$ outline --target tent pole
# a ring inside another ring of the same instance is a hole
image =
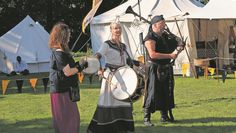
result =
[[[140,17],[141,15],[141,9],[140,4],[140,0],[138,0],[139,13]],[[140,20],[141,22],[141,17]]]
[[[143,62],[145,65],[146,61],[146,53],[145,55],[146,52],[143,39],[143,32],[139,33],[140,47],[141,45],[140,49],[141,47],[141,53],[143,57]]]
[[[91,37],[82,45],[82,46],[78,51],[82,50],[84,47],[85,46],[86,46],[89,41],[90,41]]]
[[[190,64],[190,68],[192,71],[195,78],[197,78],[197,75],[195,70],[192,64],[191,63],[190,57],[186,48],[184,48],[185,51],[189,62]],[[178,23],[176,18],[175,17],[175,21],[180,37],[182,42],[184,42],[184,39],[181,33]],[[185,44],[185,46],[186,46],[186,45]]]
[[[82,31],[79,36],[78,36],[71,49],[71,51],[73,51],[75,47],[75,46],[82,34]]]

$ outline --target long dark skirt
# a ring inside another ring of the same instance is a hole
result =
[[[80,117],[76,102],[71,102],[71,101],[69,97],[69,92],[64,92],[66,93],[52,93],[50,94],[51,100],[51,107],[52,111],[53,125],[55,129],[55,133],[79,133]]]
[[[87,133],[120,133],[133,132],[134,130],[134,124],[132,112],[132,107],[131,103],[121,101],[117,100],[112,96],[111,89],[107,81],[108,80],[108,82],[111,78],[112,74],[113,73],[108,70],[104,71],[104,75],[107,79],[107,80],[103,79],[98,104],[95,112],[93,118],[90,123],[87,130]]]
[[[157,66],[155,65],[151,65],[149,69],[149,73],[147,89],[147,93],[145,98],[144,107],[145,109],[149,109],[152,113],[156,111],[157,110],[167,110],[171,109],[175,107],[174,100],[174,86],[173,69],[171,66],[163,71],[160,72],[165,72],[166,75],[159,78],[158,79],[157,72],[158,74]]]

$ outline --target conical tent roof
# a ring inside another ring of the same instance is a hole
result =
[[[49,36],[48,32],[44,30],[44,29],[39,23],[35,23],[35,22],[30,16],[26,16],[23,20],[9,31],[2,36],[0,38],[0,49],[3,54],[5,58],[5,60],[12,62],[12,63],[16,61],[16,56],[21,56],[24,61],[29,64],[36,64],[41,65],[38,63],[49,63],[50,55],[50,50],[48,46],[48,40]],[[30,68],[28,69],[32,69],[31,72],[40,72],[49,71],[49,68],[47,68],[37,67],[37,70]],[[6,70],[2,70],[0,71],[6,72]]]
[[[236,13],[235,15],[236,9],[236,0],[225,0],[227,1],[220,0],[210,0],[203,8],[203,9],[192,13],[192,14],[186,17],[190,18],[194,18],[199,19],[199,18],[204,19],[235,19],[236,17]]]
[[[189,31],[191,31],[192,27],[189,27],[188,22],[184,16],[187,12],[193,11],[189,9],[196,9],[202,6],[196,6],[193,2],[194,0],[190,1],[186,0],[139,0],[140,4],[140,8],[137,0],[128,0],[128,1],[98,16],[94,17],[90,25],[91,40],[92,44],[93,51],[95,54],[106,39],[107,41],[110,37],[110,32],[109,23],[116,21],[118,16],[122,29],[122,34],[121,38],[123,42],[127,45],[128,52],[133,58],[138,59],[143,53],[143,46],[140,40],[140,33],[143,33],[143,38],[147,34],[147,30],[149,26],[149,24],[143,21],[139,21],[138,17],[134,17],[134,15],[129,13],[125,13],[126,9],[131,6],[134,12],[138,14],[141,12],[141,16],[146,19],[150,20],[153,16],[162,14],[166,20],[173,20],[177,19],[183,36],[192,36]],[[175,21],[168,21],[167,25],[173,33],[178,33],[178,30]],[[179,60],[176,60],[176,64],[178,63],[187,62],[187,57],[183,54],[183,59]],[[193,53],[192,57],[196,57],[196,52],[194,48],[195,47],[191,48],[190,52]],[[188,41],[190,41],[195,43],[193,39],[189,37]],[[178,67],[182,67],[179,64]]]
[[[193,0],[192,1],[186,0],[175,0],[175,4],[178,8],[180,10],[183,12],[188,12],[189,14],[193,14],[191,13],[196,12],[202,9],[205,5],[200,3],[201,2],[197,2]]]
[[[161,15],[161,14],[166,18],[172,17],[175,16],[181,15],[183,14],[180,9],[178,9],[173,0],[160,0],[156,3],[157,5],[154,10],[153,9],[151,14],[154,15]]]

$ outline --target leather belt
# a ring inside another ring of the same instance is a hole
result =
[[[149,63],[162,67],[167,67],[165,68],[173,66],[171,63],[167,64],[161,64],[148,60]]]

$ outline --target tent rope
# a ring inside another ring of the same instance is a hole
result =
[[[201,32],[201,30],[197,27],[199,26],[195,26],[197,25],[193,22],[192,23],[193,25],[197,30],[200,34],[201,37],[204,38],[203,36],[203,32]],[[206,44],[210,46],[210,47],[214,52],[216,56],[218,56],[217,53],[217,51],[213,48],[212,44],[209,43],[211,42],[206,41]]]
[[[79,35],[73,45],[71,49],[71,51],[73,51],[75,47],[75,46],[82,34],[82,30]]]
[[[85,45],[86,47],[86,44],[91,40],[91,36],[82,46],[78,51],[82,50],[84,47]]]

